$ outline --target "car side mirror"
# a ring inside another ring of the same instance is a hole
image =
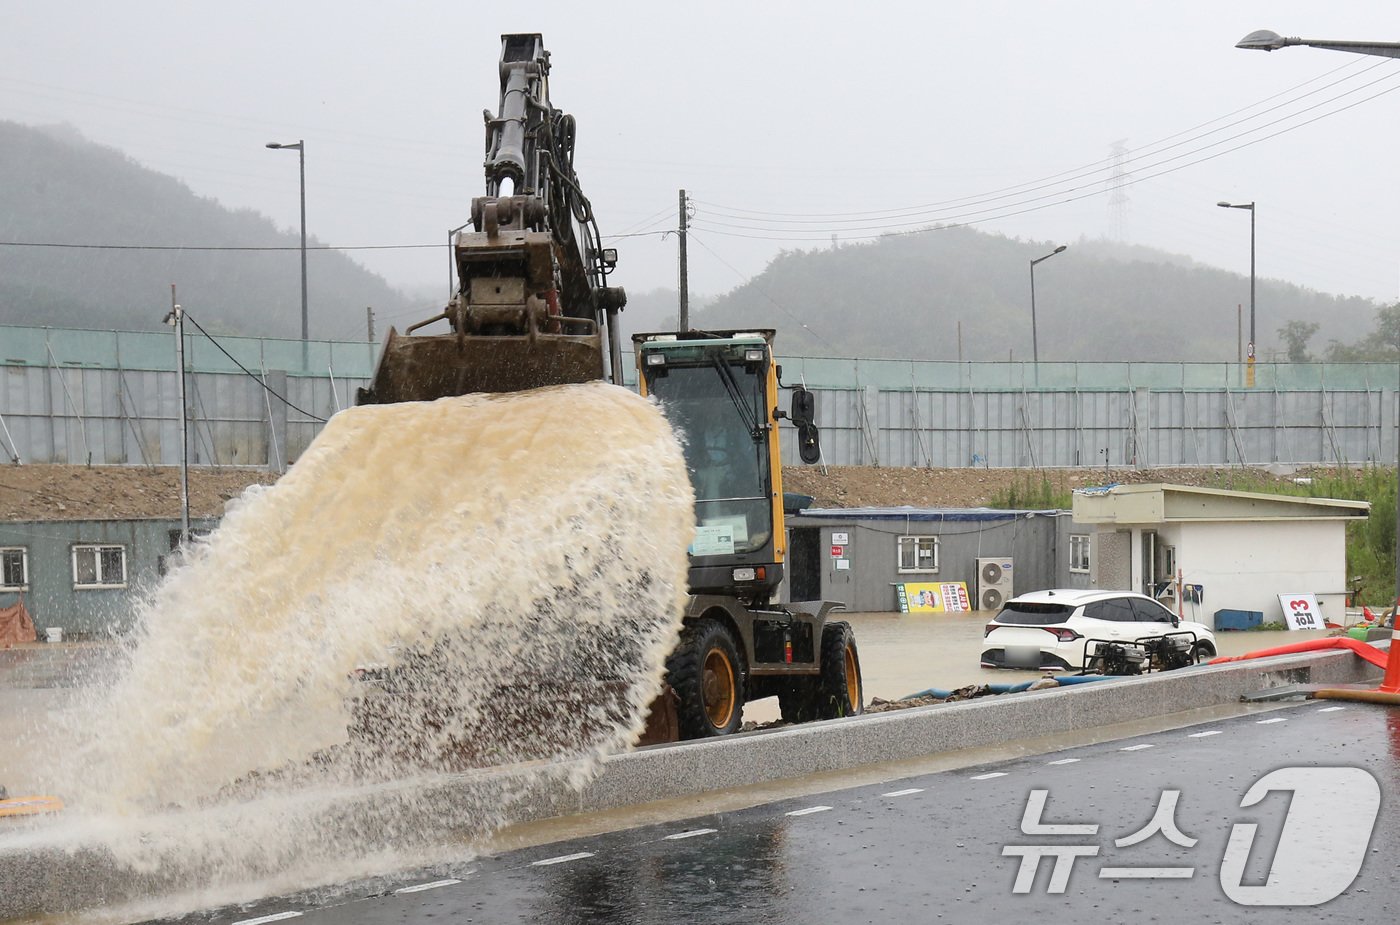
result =
[[[815,397],[811,391],[796,385],[792,390],[792,395],[789,417],[798,433],[800,459],[807,464],[814,464],[820,461],[819,431],[814,422],[815,416]]]
[[[1180,623],[1180,619],[1175,615],[1171,615],[1171,625],[1175,628],[1179,627]]]

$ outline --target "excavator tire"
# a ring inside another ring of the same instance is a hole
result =
[[[678,716],[681,738],[688,739],[728,735],[738,730],[742,720],[744,677],[743,665],[733,635],[724,623],[707,617],[685,628],[677,648],[667,661],[668,681],[679,697]]]
[[[816,703],[817,719],[829,719],[863,714],[863,688],[857,647],[850,625],[844,621],[826,624],[822,637],[821,666]]]

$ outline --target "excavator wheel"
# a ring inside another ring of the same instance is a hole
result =
[[[823,631],[821,653],[821,668],[816,706],[817,719],[829,719],[863,714],[863,688],[857,647],[850,625],[845,622],[828,623]]]
[[[739,730],[742,718],[744,681],[742,664],[734,638],[727,626],[717,620],[705,618],[682,631],[680,644],[668,660],[668,681],[679,697],[678,715],[681,738],[688,739],[727,735]]]

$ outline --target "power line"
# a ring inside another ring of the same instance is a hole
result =
[[[601,236],[601,240],[616,240],[628,238],[647,237],[664,237],[675,232],[674,228],[641,232],[636,232],[628,234],[606,235]]]
[[[327,423],[325,419],[304,410],[271,388],[257,375],[253,373],[231,354],[191,316],[188,310],[182,309],[183,317],[188,320],[231,361],[236,365],[251,379],[258,384],[270,395],[276,398],[290,408],[319,423]]]
[[[736,268],[725,260],[699,237],[695,236],[692,229],[688,229],[690,236],[717,260],[736,274],[742,281],[752,283],[759,292],[776,307],[794,321],[810,335],[835,352],[837,348],[814,330],[799,317],[780,303],[765,289],[757,284],[754,280],[747,278]]]
[[[1034,191],[1055,185],[1049,182],[1074,174],[1073,179],[1113,169],[1119,163],[1113,156],[1029,181],[983,192],[922,205],[867,211],[828,213],[796,213],[770,212],[709,203],[717,214],[740,218],[770,216],[776,219],[794,219],[783,224],[796,224],[805,219],[825,219],[858,221],[880,216],[895,218],[941,207],[984,202],[1007,197],[996,194]],[[1153,149],[1165,143],[1252,109],[1344,70],[1356,68],[1361,62],[1360,58],[1243,107],[1133,149],[1134,156],[1122,163],[1152,155]],[[1330,88],[1392,62],[1384,60],[1365,67],[1358,73],[1332,82],[1286,102],[1177,144],[1161,149],[1158,153],[1245,122]],[[1347,93],[1355,92],[1387,78],[1382,77]],[[1340,99],[1345,93],[1333,98]]]
[[[833,229],[804,231],[801,237],[790,234],[748,234],[736,231],[723,231],[713,227],[705,229],[715,234],[732,237],[793,242],[809,242],[824,241],[831,232],[838,231],[849,240],[869,240],[881,237],[919,234],[934,231],[966,227],[1039,211],[1109,193],[1112,189],[1097,189],[1083,192],[1088,184],[1007,205],[947,216],[947,220],[911,229],[903,226],[921,223],[871,227],[879,230],[877,234],[849,235],[849,231],[870,229]],[[1395,86],[1299,123],[1283,127],[1269,134],[1181,164],[1151,173],[1136,174],[1116,188],[1129,186],[1191,167],[1293,131],[1399,90],[1400,86]],[[1186,152],[1148,166],[1146,170],[1181,159],[1260,130],[1253,129],[1192,151]],[[705,224],[723,227],[737,227],[752,231],[783,231],[751,226],[738,226],[696,218]],[[1041,201],[1054,198],[1052,202]]]
[[[224,252],[301,251],[300,245],[276,246],[240,246],[184,245],[88,244],[44,242],[0,241],[0,246],[102,250]],[[442,242],[431,244],[394,244],[345,246],[327,245],[309,245],[306,250],[333,251],[344,251],[443,248]]]

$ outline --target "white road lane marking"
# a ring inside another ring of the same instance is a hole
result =
[[[832,806],[819,805],[798,810],[787,812],[786,815],[791,816],[800,816],[832,810]]]
[[[1189,734],[1188,737],[1197,738],[1202,738],[1222,734],[1222,730],[1208,730],[1206,731]]]
[[[1270,724],[1286,722],[1288,719],[1281,717],[1276,717],[1257,721],[1257,724]]]
[[[1048,765],[1057,766],[1070,764],[1079,762],[1082,759],[1076,758],[1064,758],[1048,762]]]
[[[665,840],[678,840],[701,836],[715,833],[717,830],[713,828],[702,828],[680,832],[665,836]]]
[[[462,880],[449,878],[405,887],[395,890],[395,894],[406,894],[420,892],[462,883]]]
[[[1121,748],[1120,750],[1129,752],[1148,749],[1154,747],[1153,744],[1145,743]]]
[[[991,772],[980,775],[973,776],[970,780],[978,780],[976,781],[998,778],[1003,776],[1007,776],[1008,772]]]
[[[1330,706],[1317,710],[1316,712],[1322,713],[1338,711],[1346,709],[1342,706]]]
[[[580,852],[572,854],[534,861],[531,866],[546,866],[569,862],[593,857],[595,853],[589,852]]]
[[[275,922],[302,916],[304,914],[299,911],[285,911],[283,912],[237,921],[232,925],[263,925],[267,923]]]
[[[1115,868],[1105,867],[1100,870],[1099,877],[1103,879],[1154,879],[1163,878],[1186,879],[1193,877],[1195,871],[1195,867],[1175,868]]]
[[[908,788],[881,794],[885,797],[899,797],[923,792],[924,788]]]

